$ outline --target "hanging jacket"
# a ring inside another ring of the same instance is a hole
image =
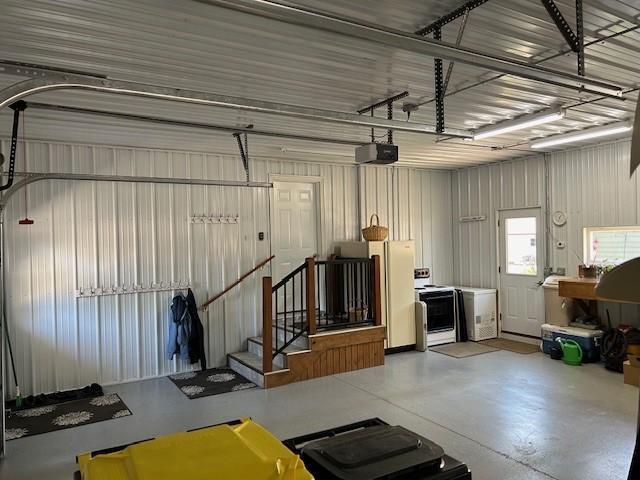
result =
[[[167,349],[167,357],[169,360],[173,359],[174,355],[178,354],[180,359],[187,360],[190,358],[189,353],[189,340],[192,330],[192,323],[187,303],[186,297],[181,293],[173,297],[169,315],[169,331]]]
[[[191,331],[188,342],[188,347],[190,363],[200,362],[202,371],[206,369],[206,362],[204,342],[204,329],[198,314],[197,305],[192,290],[188,289],[186,300],[189,314],[191,321]]]
[[[192,291],[189,289],[186,296],[181,293],[177,295],[173,298],[170,310],[169,333],[167,347],[167,357],[170,361],[177,354],[181,360],[187,360],[192,364],[199,361],[203,370],[206,369],[206,361],[204,345],[204,329],[198,314],[196,301]]]

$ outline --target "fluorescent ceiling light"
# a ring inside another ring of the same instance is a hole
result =
[[[560,135],[550,137],[533,142],[530,145],[531,148],[536,149],[577,142],[584,140],[608,136],[623,133],[631,130],[632,126],[630,122],[620,122],[616,123]]]
[[[531,115],[526,115],[518,118],[482,128],[474,132],[473,140],[477,140],[499,135],[551,122],[561,119],[565,116],[565,109],[561,108],[550,109]]]

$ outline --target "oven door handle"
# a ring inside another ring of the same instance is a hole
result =
[[[449,294],[451,295],[446,295],[432,296],[421,298],[421,301],[425,302],[433,300],[441,300],[445,299],[449,300],[453,300],[454,298],[453,294]]]

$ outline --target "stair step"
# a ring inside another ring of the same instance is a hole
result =
[[[293,334],[299,332],[294,332],[288,329],[286,330],[279,328],[274,330],[273,334],[274,336],[274,343],[276,334],[278,339],[278,344],[281,345],[286,341],[290,340]],[[306,349],[308,346],[308,338],[306,332],[294,340],[293,344],[301,348]]]
[[[273,358],[274,366],[282,368],[288,367],[287,359],[288,355],[300,352],[308,351],[308,349],[291,343],[285,350],[284,353],[280,353]],[[263,348],[263,344],[262,337],[250,337],[248,340],[248,351],[256,355],[262,360]]]
[[[295,344],[295,342],[286,347],[284,351],[286,352],[284,353],[295,353],[300,351],[309,350],[306,348]],[[260,336],[255,336],[257,337],[252,337],[248,338],[248,341],[258,345],[261,346],[263,345],[263,338]]]
[[[259,386],[264,387],[264,381],[262,369],[262,359],[256,355],[247,351],[228,354],[227,358],[229,367],[252,382]]]
[[[228,364],[231,369],[240,374],[252,382],[259,386],[264,387],[264,377],[262,367],[262,358],[252,352],[246,351],[232,353],[227,355]],[[274,364],[274,371],[288,370],[289,369],[282,368]]]

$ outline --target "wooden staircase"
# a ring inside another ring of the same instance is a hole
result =
[[[248,351],[228,354],[228,365],[232,369],[263,388],[269,388],[319,377],[382,365],[384,364],[384,342],[386,330],[384,326],[371,326],[318,333],[307,337],[309,349],[294,343],[287,347],[284,353],[274,357],[273,370],[265,373],[262,366],[263,356],[262,337],[253,337],[248,340]]]
[[[368,260],[355,259],[350,262],[357,266],[362,275],[359,280],[351,270],[348,278],[356,282],[351,291],[359,291],[361,295],[366,291],[367,299],[372,306],[359,321],[337,323],[334,319],[346,317],[332,317],[332,322],[316,305],[316,301],[323,306],[345,303],[345,299],[322,298],[315,278],[322,276],[321,266],[325,265],[324,278],[330,272],[334,281],[336,277],[332,269],[337,262],[316,262],[312,257],[273,287],[270,277],[263,277],[263,336],[247,339],[247,350],[228,354],[228,366],[261,387],[268,388],[305,380],[384,364],[384,341],[387,329],[381,325],[379,259],[375,257],[367,264]],[[278,293],[296,280],[296,275],[304,276],[304,292],[299,291],[305,300],[304,311],[292,314],[288,313],[285,299],[284,314],[278,312]],[[340,265],[348,265],[349,261],[341,261]],[[275,310],[273,303],[274,295],[276,299]],[[362,268],[363,264],[371,268]],[[355,301],[349,298],[348,303]]]

